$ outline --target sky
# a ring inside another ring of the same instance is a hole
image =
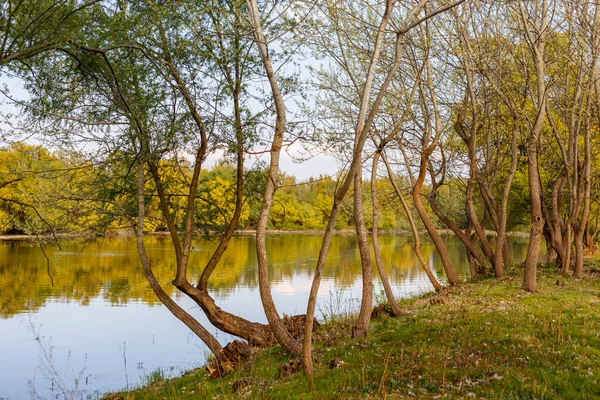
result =
[[[341,168],[337,161],[331,156],[322,154],[318,154],[307,160],[299,162],[293,156],[305,156],[305,151],[299,144],[292,144],[288,149],[281,152],[280,165],[280,170],[288,175],[293,175],[300,181],[304,181],[311,177],[317,178],[321,175],[330,175],[335,176]],[[208,156],[205,165],[208,169],[222,159],[222,152],[218,151]],[[246,167],[250,168],[257,158],[250,156],[246,163]],[[268,155],[263,155],[261,160],[268,163]]]
[[[319,177],[319,175],[334,175],[338,173],[341,168],[337,161],[333,157],[325,155],[318,155],[308,160],[298,163],[293,160],[288,153],[283,152],[281,157],[280,166],[282,171],[295,176],[301,180],[305,180],[311,177]],[[290,152],[294,152],[293,147]]]

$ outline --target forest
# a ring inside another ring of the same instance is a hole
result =
[[[108,219],[98,199],[95,187],[99,173],[92,165],[76,164],[81,156],[53,154],[42,147],[17,143],[1,149],[0,172],[3,180],[11,183],[0,189],[0,233],[28,235],[77,235],[85,237],[116,234],[130,229],[126,219],[119,213]],[[332,204],[336,181],[336,176],[323,175],[303,181],[282,173],[269,218],[268,228],[272,230],[303,231],[324,230]],[[209,239],[224,230],[235,210],[235,167],[226,161],[201,172],[194,227]],[[410,226],[399,202],[395,201],[396,194],[390,181],[384,177],[377,177],[375,182],[380,204],[378,227],[387,232],[406,232]],[[260,210],[260,194],[264,188],[266,177],[265,170],[245,170],[247,178],[244,190],[244,204],[236,229],[248,232],[254,229]],[[172,213],[181,217],[185,206],[186,181],[193,175],[189,163],[184,157],[178,160],[171,158],[161,162],[162,173],[169,181]],[[464,204],[464,197],[459,186],[440,188],[438,202],[444,205],[444,212],[454,218],[459,226],[466,227],[467,219],[461,211]],[[167,232],[167,225],[161,215],[158,197],[154,196],[147,204],[147,219],[145,230],[149,232]],[[506,228],[513,232],[526,232],[527,211],[516,200],[508,203],[511,210]],[[335,229],[344,231],[354,229],[351,197],[344,199]],[[372,201],[369,186],[364,191],[365,222],[368,229],[372,229]],[[412,200],[406,199],[409,209],[416,213]],[[436,228],[445,229],[443,223],[436,218]],[[175,218],[179,223],[178,230],[182,230],[181,218]],[[415,221],[420,230],[424,228],[420,221]],[[403,176],[394,176],[399,183]]]
[[[237,361],[206,326],[171,299],[172,287],[165,288],[156,277],[144,243],[145,232],[165,232],[176,255],[170,272],[175,290],[193,300],[215,328],[262,348],[277,343],[290,355],[299,357],[310,388],[314,388],[313,336],[316,299],[333,234],[349,229],[357,240],[362,280],[361,305],[350,329],[353,339],[367,337],[373,310],[373,279],[379,276],[393,315],[404,316],[386,274],[378,239],[380,232],[408,231],[414,240],[413,251],[437,293],[462,284],[441,235],[452,233],[463,243],[470,266],[470,278],[485,276],[500,280],[514,267],[508,243],[512,231],[526,232],[530,237],[525,261],[516,268],[525,293],[537,292],[540,260],[558,273],[579,280],[586,276],[584,257],[595,252],[599,217],[600,82],[598,78],[600,43],[600,5],[590,1],[417,0],[279,1],[238,0],[200,1],[9,0],[0,6],[0,68],[4,106],[0,140],[0,231],[27,234],[40,243],[59,239],[66,232],[94,238],[124,229],[135,234],[141,272],[158,300],[207,345],[216,360],[216,370],[225,375]],[[314,274],[300,332],[279,314],[271,293],[266,238],[274,230],[319,230],[323,240],[315,253]],[[209,281],[237,231],[250,229],[255,235],[259,293],[268,323],[253,322],[220,308],[209,290]],[[280,171],[281,153],[300,148],[306,157],[324,154],[337,158],[339,172],[302,181]],[[209,236],[218,242],[196,281],[189,274],[193,236]],[[422,241],[433,243],[444,271],[444,281],[437,279],[421,249]],[[208,156],[222,153],[222,161],[206,167]]]

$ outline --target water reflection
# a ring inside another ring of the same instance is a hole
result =
[[[10,365],[0,363],[0,398],[30,398],[27,382],[32,379],[39,364],[39,350],[28,325],[41,326],[46,337],[51,338],[55,354],[65,357],[69,355],[69,367],[73,372],[86,368],[85,383],[86,393],[122,388],[126,384],[123,361],[125,352],[130,367],[128,381],[138,384],[140,377],[158,367],[171,366],[175,372],[202,364],[206,351],[202,344],[193,336],[161,306],[150,289],[141,271],[134,239],[129,237],[117,237],[85,243],[77,240],[61,242],[61,248],[50,246],[44,248],[50,262],[50,271],[54,284],[48,274],[46,258],[39,248],[26,242],[0,242],[0,354],[7,359],[19,359]],[[274,299],[281,313],[303,313],[321,241],[321,236],[299,235],[281,235],[268,238],[267,247],[270,259],[270,274]],[[210,290],[223,308],[255,321],[266,321],[259,300],[254,236],[235,237],[210,281]],[[355,238],[351,235],[333,237],[319,295],[320,308],[331,308],[331,293],[344,289],[344,299],[358,297],[360,292],[360,261]],[[380,238],[383,262],[397,294],[401,296],[432,290],[413,253],[411,237],[388,235]],[[155,274],[166,289],[185,308],[206,323],[202,315],[193,303],[176,292],[170,283],[175,272],[175,258],[169,237],[151,236],[145,239]],[[195,282],[217,242],[196,239],[190,261],[190,276]],[[454,236],[445,238],[452,260],[461,275],[468,274],[468,265],[464,248]],[[432,244],[424,243],[421,250],[437,275],[443,276],[442,266]],[[527,239],[513,239],[511,244],[515,263],[523,260],[526,252]],[[38,378],[42,387],[36,390],[42,398],[56,396],[46,378]],[[231,338],[220,333],[219,340],[225,342]]]

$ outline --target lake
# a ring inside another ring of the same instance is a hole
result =
[[[49,263],[40,249],[30,242],[0,240],[0,400],[61,398],[61,388],[78,391],[76,398],[94,397],[104,392],[140,385],[145,377],[160,368],[165,375],[173,375],[203,365],[208,353],[206,347],[158,302],[142,274],[134,237],[114,237],[90,242],[63,240],[59,246],[49,245],[44,247]],[[272,235],[267,240],[273,296],[280,314],[304,314],[321,239],[319,235]],[[253,236],[238,236],[233,238],[227,251],[210,281],[211,292],[221,308],[255,321],[266,322],[259,297],[255,241]],[[333,238],[319,293],[317,314],[319,318],[335,313],[351,312],[359,306],[358,299],[361,292],[360,261],[355,236],[339,235]],[[383,260],[397,297],[408,297],[433,290],[413,253],[411,236],[383,235],[380,239]],[[149,236],[145,239],[153,269],[159,280],[176,301],[204,324],[210,326],[195,303],[175,291],[170,282],[174,278],[175,258],[169,237]],[[217,243],[196,238],[190,262],[190,277],[195,281]],[[464,248],[455,236],[446,236],[446,242],[452,259],[459,273],[466,277],[470,272]],[[442,265],[432,245],[425,242],[421,250],[437,276],[443,281]],[[515,263],[524,260],[528,240],[524,238],[510,238]],[[233,338],[210,327],[223,344]],[[375,281],[375,293],[381,293],[381,285]]]

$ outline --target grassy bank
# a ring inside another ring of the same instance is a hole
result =
[[[410,312],[409,316],[400,318],[382,317],[374,319],[369,337],[358,341],[349,338],[351,320],[339,319],[323,324],[316,337],[316,398],[428,398],[571,399],[600,398],[600,275],[599,260],[588,262],[586,279],[578,281],[556,275],[554,269],[541,269],[539,275],[539,293],[529,294],[520,289],[520,270],[503,281],[484,279],[462,285],[439,296],[431,295],[403,301],[402,305]],[[253,358],[237,371],[223,378],[211,380],[203,369],[191,371],[180,377],[166,380],[158,372],[150,377],[145,387],[130,392],[107,396],[107,399],[127,398],[135,399],[280,398],[310,398],[302,371],[280,378],[278,367],[292,360],[278,347],[257,351]]]

